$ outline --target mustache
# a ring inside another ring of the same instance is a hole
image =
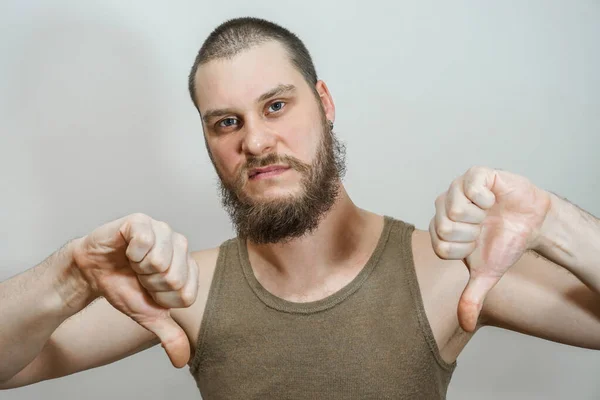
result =
[[[249,169],[266,167],[270,165],[281,164],[289,166],[290,168],[302,173],[308,173],[311,169],[310,165],[303,162],[294,157],[286,155],[280,155],[276,153],[270,153],[263,157],[249,157],[239,172],[237,181],[240,182],[244,180],[248,175]]]

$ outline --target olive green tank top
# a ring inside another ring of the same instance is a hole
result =
[[[189,368],[204,400],[225,399],[444,399],[455,364],[448,364],[441,358],[425,313],[413,263],[411,237],[414,226],[386,216],[383,231],[374,252],[357,276],[339,291],[321,300],[303,303],[290,302],[271,294],[257,280],[251,267],[245,242],[236,238],[224,242],[221,247],[198,338],[198,346]]]

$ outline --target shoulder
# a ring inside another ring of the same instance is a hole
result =
[[[174,320],[181,326],[188,336],[191,349],[191,355],[190,362],[193,358],[195,349],[197,345],[197,340],[207,301],[221,246],[203,250],[191,252],[191,255],[198,267],[198,293],[195,301],[191,306],[184,308],[171,309],[171,314]]]
[[[458,323],[457,312],[459,299],[469,279],[469,272],[461,260],[443,260],[436,255],[432,247],[430,233],[422,230],[414,229],[412,236],[412,249],[414,265],[425,311],[435,339],[441,354],[445,361],[452,362],[456,359],[472,335],[462,331]]]
[[[211,269],[210,268],[214,269],[220,250],[220,246],[212,248],[198,251],[191,252],[191,256],[193,257],[196,262],[201,272],[207,268]],[[200,275],[199,278],[201,280],[204,278]]]

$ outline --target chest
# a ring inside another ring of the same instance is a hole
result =
[[[418,317],[413,308],[400,306],[396,301],[367,301],[363,299],[360,306],[348,301],[324,312],[306,315],[284,313],[266,308],[221,318],[220,322],[214,324],[203,345],[200,365],[196,374],[198,385],[204,399],[223,398],[233,399],[284,398],[288,399],[313,398],[343,399],[386,398],[434,399],[443,397],[450,372],[441,369],[432,355],[430,345],[422,332]]]

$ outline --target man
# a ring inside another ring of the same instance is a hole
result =
[[[481,325],[497,326],[585,348],[600,348],[600,269],[596,261],[600,252],[600,223],[596,218],[517,175],[482,167],[470,169],[438,197],[429,232],[417,230],[410,224],[361,209],[352,202],[340,181],[344,173],[344,149],[332,132],[336,106],[324,81],[318,80],[308,52],[297,37],[281,27],[263,20],[246,18],[227,21],[212,32],[200,50],[190,74],[190,93],[201,117],[206,146],[218,176],[223,203],[237,229],[237,236],[214,249],[188,253],[187,240],[164,223],[140,214],[125,216],[70,242],[39,265],[0,284],[0,389],[13,388],[111,363],[161,342],[175,368],[188,365],[204,398],[392,398],[425,399],[444,398],[458,355]]]

